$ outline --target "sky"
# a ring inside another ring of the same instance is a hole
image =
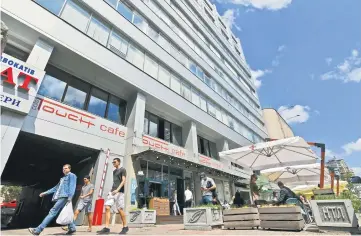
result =
[[[361,176],[361,13],[361,1],[355,0],[212,0],[224,21],[241,41],[244,53],[253,75],[262,107],[267,108],[271,107],[277,109],[289,124],[297,136],[301,136],[307,141],[326,143],[326,160],[335,157],[345,159],[349,166],[353,168],[356,174]]]

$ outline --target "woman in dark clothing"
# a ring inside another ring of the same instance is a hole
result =
[[[235,194],[235,197],[233,201],[233,206],[238,207],[242,207],[244,205],[244,201],[241,197],[240,191],[239,193],[238,190]]]

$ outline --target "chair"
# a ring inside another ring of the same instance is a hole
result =
[[[299,199],[295,198],[290,198],[288,199],[287,199],[285,204],[288,205],[295,205],[300,206],[302,215],[306,224],[310,224],[313,221],[309,213],[309,211],[305,206]]]

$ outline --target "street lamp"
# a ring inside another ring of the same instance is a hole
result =
[[[294,118],[301,116],[298,114],[298,115],[285,119],[287,121]]]
[[[293,106],[288,106],[283,109],[278,111],[280,113],[281,112],[295,107],[295,105],[291,105]]]

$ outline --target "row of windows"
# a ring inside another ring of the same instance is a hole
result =
[[[203,26],[205,30],[206,31],[210,34],[213,40],[213,42],[217,42],[220,47],[221,47],[228,57],[241,71],[246,70],[247,70],[248,74],[250,74],[249,68],[247,67],[242,67],[240,63],[238,63],[237,59],[240,59],[244,65],[248,65],[247,64],[244,59],[242,54],[238,48],[237,47],[237,41],[233,35],[232,36],[233,41],[235,45],[233,45],[236,52],[236,53],[241,57],[237,58],[232,55],[224,48],[222,44],[218,39],[213,36],[212,32],[209,28],[208,24],[205,21],[205,24],[201,23],[204,21],[201,21],[197,15],[193,10],[193,8],[189,6],[190,1],[187,1],[181,0],[185,5],[193,14],[194,17],[198,20],[197,24],[199,24]],[[204,11],[207,16],[212,20],[210,21],[216,22],[211,12],[214,10],[209,10],[205,8],[204,7]],[[196,1],[200,6],[201,10],[202,9],[203,3],[201,3],[201,0]],[[223,21],[218,23],[223,24]],[[232,43],[232,40],[228,42]],[[244,77],[248,78],[250,77],[246,76]],[[193,29],[197,31],[195,28]],[[204,26],[207,25],[207,27]],[[205,42],[208,43],[210,42]]]
[[[155,137],[162,139],[166,141],[174,144],[178,146],[182,146],[183,145],[182,140],[182,127],[181,127],[161,118],[157,116],[146,111],[144,121],[144,133],[149,135]]]
[[[209,76],[194,62],[185,56],[186,55],[173,44],[163,37],[161,33],[159,33],[149,25],[147,23],[143,23],[141,29],[164,49],[168,52],[181,63],[185,66],[222,97],[242,113],[260,128],[264,130],[264,125],[258,118],[254,116],[239,102],[235,99],[218,83]],[[160,8],[152,1],[148,0],[149,6],[155,13],[169,25],[173,27],[172,29],[189,45],[198,49],[198,54],[206,55],[187,37],[178,27],[174,25]],[[255,110],[261,116],[261,111],[259,106],[255,103],[239,88],[237,91],[245,101],[249,103]],[[212,63],[214,68],[215,72],[229,84],[234,88],[238,86],[224,73]],[[124,4],[119,1],[117,6],[121,5],[124,6]],[[248,86],[242,79],[241,81],[244,85]],[[227,67],[232,68],[227,62],[226,65]],[[209,58],[209,62],[211,61]]]
[[[97,16],[81,7],[76,0],[66,0],[64,5],[59,11],[60,17],[84,32],[85,33],[106,46],[115,53],[156,79],[182,96],[222,122],[247,138],[252,141],[261,140],[261,138],[218,106],[217,106],[198,91],[190,86],[188,83],[180,79],[167,68],[158,63],[141,49],[130,42],[120,34],[114,31],[114,29],[110,30],[109,26],[98,19]],[[92,34],[89,33],[89,29],[95,29]],[[88,20],[83,19],[88,15]],[[43,0],[35,0],[40,3]],[[223,116],[218,114],[217,113],[225,114]],[[132,20],[136,18],[133,15]]]
[[[40,87],[38,93],[42,95],[77,108],[85,110],[91,113],[108,119],[117,123],[124,124],[126,109],[126,101],[125,101],[102,90],[78,79],[73,76],[50,65],[46,66],[46,74]]]
[[[219,159],[218,154],[217,147],[216,149],[216,144],[202,137],[198,136],[197,137],[198,149],[198,153],[199,153],[217,160]]]

